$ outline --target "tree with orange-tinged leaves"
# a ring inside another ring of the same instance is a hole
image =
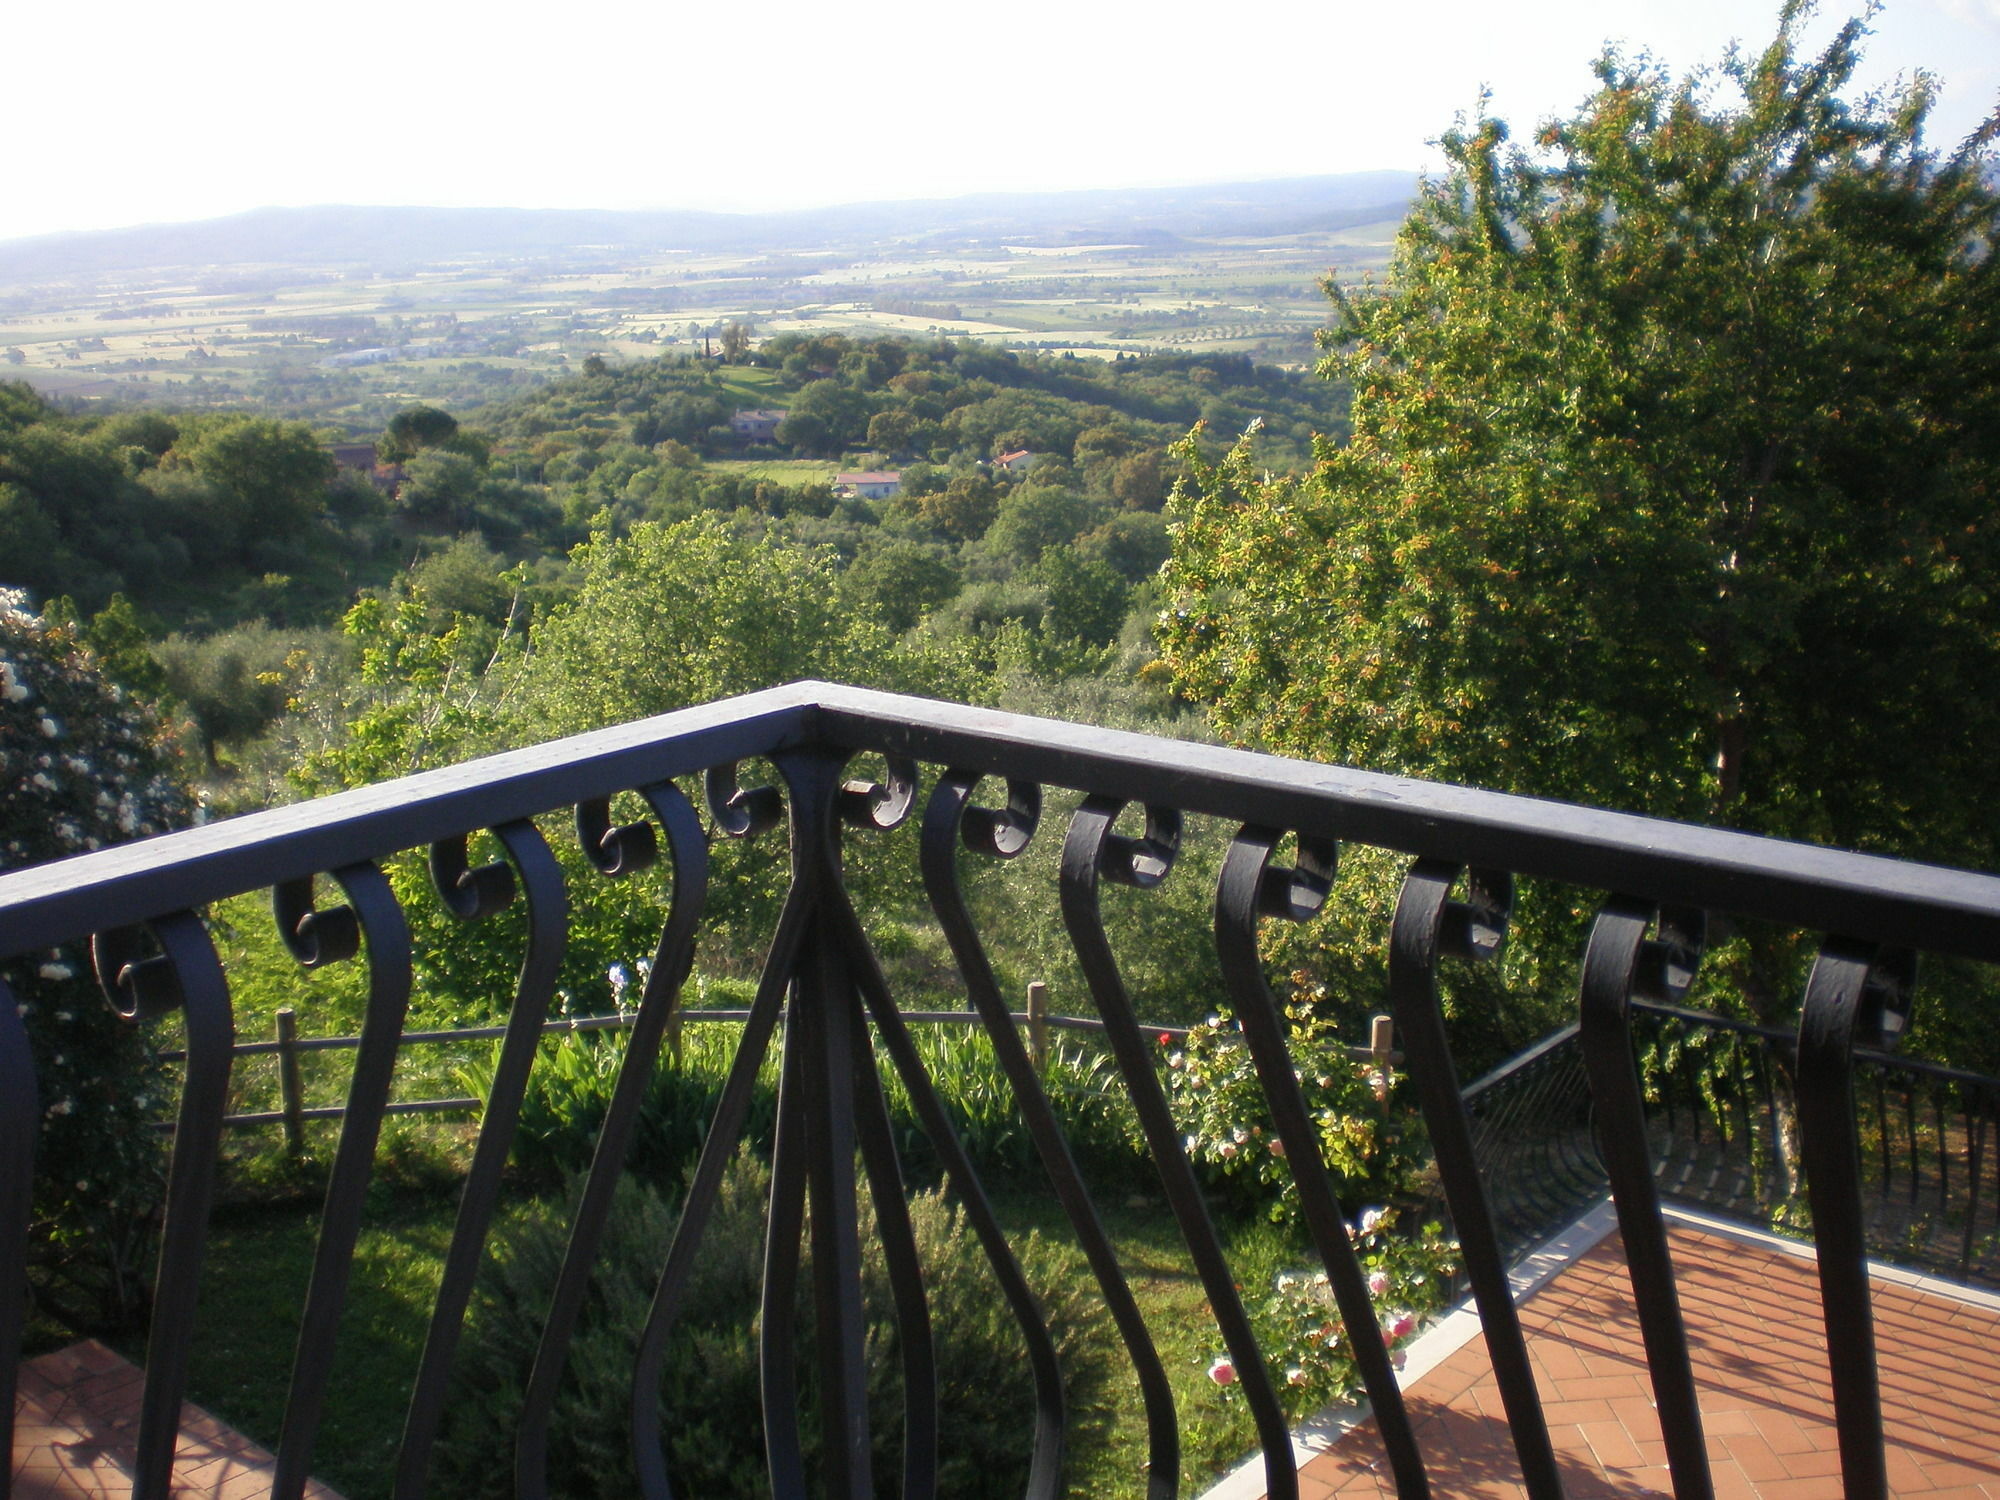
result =
[[[1427,186],[1401,233],[1385,288],[1339,288],[1321,373],[1353,383],[1352,442],[1319,444],[1314,472],[1296,481],[1258,473],[1247,446],[1198,471],[1194,491],[1175,502],[1176,539],[1159,639],[1178,686],[1238,739],[1302,755],[1956,863],[2000,864],[2000,790],[1990,759],[2000,735],[2000,266],[2000,200],[1992,181],[1998,114],[1954,150],[1932,149],[1923,132],[1936,86],[1921,73],[1890,95],[1846,98],[1866,26],[1850,20],[1817,56],[1799,55],[1807,6],[1792,0],[1769,46],[1676,81],[1650,59],[1604,54],[1591,98],[1524,148],[1484,112],[1442,138],[1450,170]]]

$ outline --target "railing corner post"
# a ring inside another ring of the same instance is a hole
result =
[[[1027,988],[1028,1047],[1030,1059],[1038,1074],[1045,1070],[1048,1058],[1047,985],[1041,981],[1032,981]]]

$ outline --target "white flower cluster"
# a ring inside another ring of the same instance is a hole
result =
[[[32,696],[32,690],[25,680],[19,668],[7,657],[0,655],[0,700],[12,702],[23,702]]]

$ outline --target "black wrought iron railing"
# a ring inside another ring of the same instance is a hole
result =
[[[1671,1004],[1640,1000],[1631,1005],[1656,1181],[1665,1197],[1807,1235],[1811,1220],[1799,1171],[1794,1090],[1797,1032]],[[1972,1283],[2000,1286],[2000,1154],[1993,1149],[2000,1122],[2000,1078],[1857,1047],[1853,1064],[1865,1238],[1870,1256]],[[1560,1230],[1607,1191],[1578,1026],[1571,1023],[1466,1086],[1475,1152],[1495,1207],[1498,1239],[1506,1256],[1517,1256]]]
[[[1135,1373],[1148,1435],[1147,1496],[1165,1500],[1185,1487],[1174,1400],[1149,1331],[1003,999],[960,879],[965,861],[1018,856],[1037,832],[1045,786],[1083,794],[1063,836],[1056,901],[1166,1194],[1253,1413],[1271,1496],[1299,1494],[1285,1419],[1099,910],[1104,883],[1153,888],[1173,871],[1184,812],[1237,824],[1214,895],[1216,953],[1298,1189],[1303,1217],[1346,1322],[1399,1495],[1430,1494],[1425,1464],[1349,1236],[1258,957],[1261,919],[1309,920],[1327,898],[1339,843],[1379,846],[1411,857],[1391,929],[1389,985],[1406,1070],[1415,1077],[1528,1493],[1553,1500],[1563,1487],[1508,1285],[1493,1183],[1484,1178],[1437,999],[1440,965],[1489,959],[1503,941],[1515,875],[1607,892],[1584,955],[1577,1035],[1678,1498],[1713,1494],[1635,1060],[1634,1002],[1682,997],[1701,955],[1704,909],[1755,917],[1825,936],[1804,997],[1795,1079],[1847,1496],[1882,1497],[1886,1480],[1866,1267],[1854,1055],[1906,1009],[1914,950],[2000,960],[2000,879],[1718,831],[820,684],[798,684],[0,877],[0,959],[88,937],[105,987],[135,1017],[180,1016],[188,1055],[172,1153],[134,1479],[141,1500],[167,1496],[234,1043],[229,982],[200,911],[221,898],[271,888],[283,930],[308,965],[366,955],[369,994],[280,1436],[275,1495],[297,1500],[311,1463],[372,1160],[412,979],[409,926],[381,862],[425,847],[441,898],[469,920],[517,899],[527,910],[519,983],[407,1412],[394,1493],[423,1494],[451,1368],[568,926],[565,877],[536,818],[569,810],[590,863],[611,876],[659,858],[672,872],[672,895],[516,1421],[516,1491],[543,1496],[552,1407],[642,1097],[702,930],[711,831],[675,778],[700,777],[714,830],[736,836],[790,825],[790,881],[734,1061],[690,1182],[634,1363],[631,1447],[646,1497],[672,1494],[652,1389],[765,1054],[783,1029],[761,1326],[766,1458],[773,1493],[873,1496],[859,1263],[860,1179],[869,1182],[894,1287],[904,1396],[901,1494],[934,1495],[940,1455],[927,1311],[874,1046],[913,1102],[1025,1340],[1035,1380],[1029,1497],[1059,1494],[1066,1423],[1058,1353],[872,952],[843,874],[842,841],[891,831],[923,802],[915,836],[925,891]],[[40,1101],[15,998],[0,994],[0,1286],[20,1286]],[[811,1460],[798,1423],[801,1343],[790,1315],[803,1275],[813,1284],[819,1447]],[[23,1298],[0,1296],[0,1408],[10,1413]],[[756,756],[776,766],[783,787],[740,787],[736,768]],[[651,816],[614,827],[609,799],[636,790]],[[473,869],[466,840],[487,829],[505,861]],[[884,782],[850,780],[850,760],[883,756]],[[1121,810],[1144,807],[1143,830],[1120,831]],[[340,887],[341,904],[320,904],[319,876]],[[1289,867],[1273,858],[1289,832],[1298,851]]]

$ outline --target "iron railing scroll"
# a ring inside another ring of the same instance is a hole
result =
[[[1049,1500],[1063,1492],[1067,1417],[1058,1349],[910,1034],[913,1018],[872,953],[842,865],[848,840],[913,840],[924,891],[976,1015],[1121,1342],[1143,1409],[1148,1462],[1133,1491],[1168,1500],[1193,1487],[1163,1362],[998,981],[961,867],[1020,856],[1056,795],[1070,811],[1051,903],[1058,908],[1170,1206],[1254,1419],[1269,1494],[1297,1495],[1296,1462],[1274,1382],[1167,1099],[1100,896],[1107,883],[1146,893],[1176,875],[1185,820],[1225,819],[1231,838],[1215,895],[1216,956],[1299,1194],[1301,1214],[1355,1348],[1398,1496],[1427,1496],[1426,1457],[1379,1337],[1332,1171],[1302,1099],[1258,949],[1263,921],[1312,921],[1327,903],[1340,845],[1377,846],[1411,859],[1390,935],[1392,1003],[1483,1319],[1527,1491],[1552,1500],[1564,1490],[1505,1273],[1527,1224],[1590,1182],[1592,1121],[1615,1197],[1677,1497],[1710,1493],[1696,1388],[1659,1203],[1660,1109],[1643,1101],[1634,1028],[1675,1017],[1699,956],[1704,912],[1765,920],[1826,940],[1797,1047],[1799,1100],[1848,1496],[1880,1497],[1881,1428],[1859,1223],[1863,1163],[1889,1151],[1893,1111],[1875,1103],[1884,1021],[1905,1013],[1913,951],[2000,961],[2000,879],[1479,791],[807,682],[0,876],[0,960],[89,939],[106,993],[137,1025],[176,1014],[187,1039],[148,1349],[134,1496],[167,1500],[235,1043],[228,980],[200,913],[210,902],[269,889],[286,943],[305,966],[365,961],[368,993],[278,1445],[280,1500],[296,1500],[310,1471],[361,1212],[413,980],[409,925],[383,864],[406,851],[425,851],[439,901],[466,923],[525,906],[519,973],[406,1414],[393,1487],[398,1500],[424,1494],[458,1343],[568,934],[573,891],[548,839],[568,819],[592,881],[664,864],[672,890],[515,1422],[515,1494],[545,1500],[554,1405],[649,1081],[668,1055],[708,903],[710,839],[789,835],[789,880],[739,1040],[672,1232],[633,1361],[629,1439],[645,1500],[673,1497],[659,1375],[768,1053],[778,1047],[778,1105],[764,1252],[760,1357],[767,1470],[775,1496],[936,1495],[941,1445],[933,1332],[887,1101],[888,1074],[909,1098],[1028,1351],[1035,1399],[1016,1419],[1032,1447],[1025,1496]],[[1602,907],[1586,957],[1576,1026],[1463,1095],[1437,999],[1441,965],[1491,959],[1504,937],[1513,882],[1525,876],[1615,898]],[[0,1282],[21,1287],[40,1100],[15,997],[0,992]],[[904,1405],[899,1476],[875,1472],[860,1269],[864,1186],[891,1284]],[[1977,1197],[1990,1098],[1937,1069],[1925,1086],[1965,1102],[1971,1171],[1938,1165]],[[11,1382],[22,1339],[21,1296],[0,1295],[0,1383]],[[1548,1195],[1501,1179],[1526,1150],[1561,1170]],[[805,1385],[816,1388],[820,1442],[809,1452],[797,1417]],[[1496,1151],[1496,1135],[1533,1116],[1535,1144]],[[616,825],[613,799],[637,795],[647,815]],[[775,784],[743,785],[740,767],[774,766]],[[500,858],[474,866],[472,838],[497,842]],[[877,781],[850,774],[863,755],[886,767]],[[794,1308],[813,1322],[809,1372]]]

